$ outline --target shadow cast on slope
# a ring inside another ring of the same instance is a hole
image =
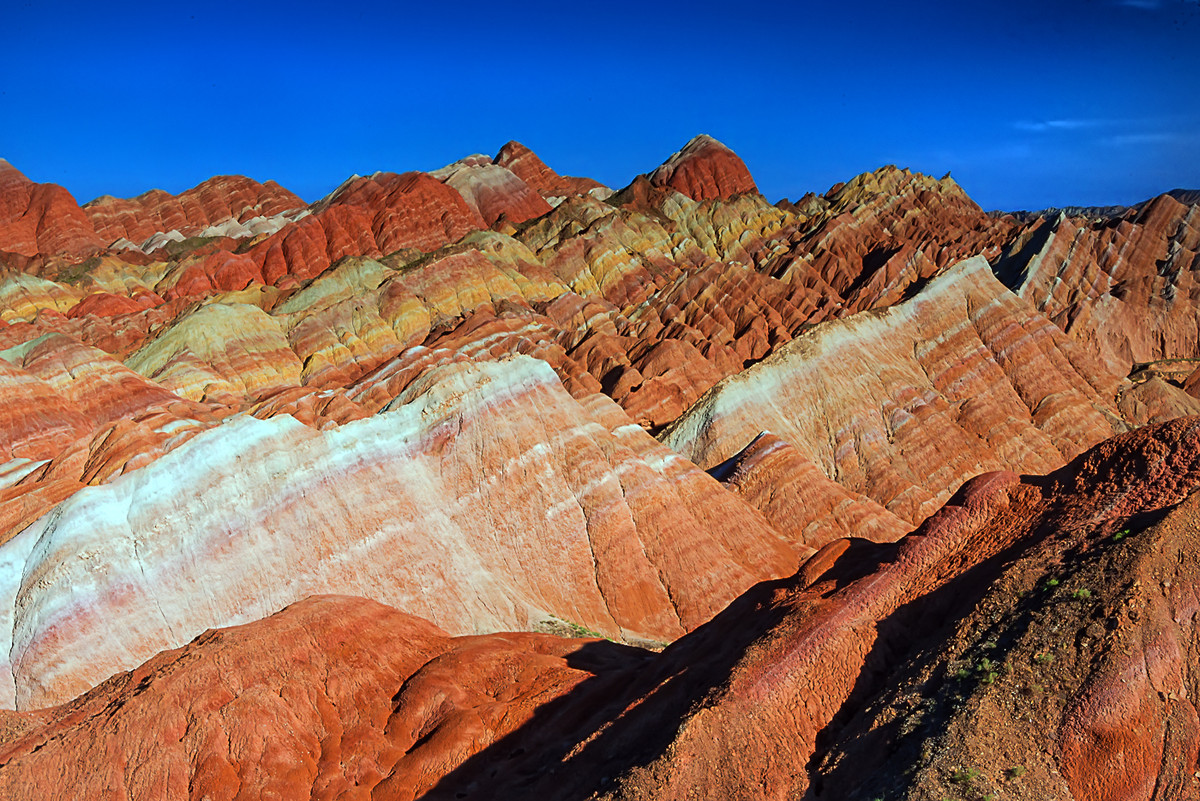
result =
[[[1043,512],[1024,536],[928,593],[910,601],[879,622],[876,641],[867,656],[852,691],[837,714],[819,734],[809,766],[810,785],[804,799],[868,799],[894,797],[910,784],[910,779],[921,766],[923,744],[945,732],[957,708],[973,693],[992,681],[976,670],[965,676],[951,673],[964,656],[990,659],[998,671],[1049,605],[1071,603],[1040,584],[1034,592],[997,593],[997,586],[1009,570],[1059,534],[1054,506]],[[1105,536],[1122,527],[1142,530],[1157,523],[1169,513],[1174,506],[1103,521],[1087,529],[1080,539],[1065,538],[1059,545],[1059,557],[1036,566],[1046,578],[1071,575],[1087,563],[1102,558],[1098,546]],[[958,663],[948,649],[965,621],[973,616],[978,624],[962,644]],[[1001,608],[981,612],[981,606],[998,593]],[[916,726],[909,716],[916,709]],[[888,720],[889,711],[900,711]]]
[[[629,662],[632,655],[640,664],[601,672],[577,686],[574,690],[538,708],[523,726],[472,756],[442,778],[422,799],[484,799],[530,797],[541,801],[582,799],[612,789],[615,776],[648,764],[664,753],[689,713],[725,683],[751,643],[781,620],[785,613],[770,600],[793,582],[795,577],[760,583],[745,593],[711,621],[677,641],[661,653],[647,659],[641,650],[606,642],[590,642],[566,659],[571,667],[589,671],[613,662],[614,657]]]

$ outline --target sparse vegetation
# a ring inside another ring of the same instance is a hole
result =
[[[1012,779],[1018,778],[1026,772],[1026,767],[1019,765],[1008,768],[1005,772],[1007,778]]]
[[[1046,586],[1052,588],[1057,587],[1060,583],[1058,579],[1054,578],[1049,578],[1046,583]]]
[[[981,771],[976,768],[959,768],[951,775],[951,782],[960,785],[967,785],[971,783],[981,775]]]
[[[78,284],[83,282],[95,268],[99,266],[101,260],[97,257],[93,256],[79,263],[61,269],[54,279],[60,283],[72,285]]]
[[[1053,654],[1049,652],[1040,652],[1035,654],[1033,658],[1034,662],[1040,665],[1044,665],[1053,662],[1054,658]]]
[[[1089,588],[1085,587],[1077,589],[1072,593],[1072,597],[1077,600],[1087,600],[1091,598],[1092,594]]]
[[[603,634],[587,628],[581,625],[552,616],[537,627],[538,631],[567,637],[578,638],[611,639]]]

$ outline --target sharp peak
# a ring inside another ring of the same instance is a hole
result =
[[[863,187],[880,182],[902,180],[910,183],[927,184],[936,184],[945,189],[962,191],[960,185],[954,180],[949,171],[939,179],[931,175],[892,164],[888,164],[875,169],[861,173],[846,181],[836,185],[826,196],[832,195],[852,187]]]
[[[677,165],[702,150],[713,148],[732,153],[734,152],[718,140],[707,134],[701,133],[689,140],[684,146],[664,160],[658,169],[661,169]]]
[[[706,149],[715,149],[727,152],[733,153],[732,149],[714,137],[706,133],[700,133],[688,141],[680,150],[675,152],[663,163],[670,163],[680,160],[685,157]]]
[[[697,147],[707,145],[715,145],[726,149],[730,149],[724,143],[712,136],[706,133],[700,133],[695,136],[685,145],[685,149],[692,147]]]

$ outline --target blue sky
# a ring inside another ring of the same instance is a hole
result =
[[[433,169],[475,151],[493,154],[508,139],[523,141],[555,169],[620,186],[653,167],[697,133],[709,132],[740,153],[768,198],[796,197],[890,162],[940,176],[948,170],[983,207],[1008,209],[1132,203],[1174,187],[1200,188],[1200,10],[1197,0],[1087,0],[954,3],[575,3],[262,3],[69,3],[8,1],[5,13],[5,64],[0,70],[0,153],[34,180],[64,184],[82,203],[100,194],[133,195],[156,186],[176,193],[218,173],[237,173],[278,181],[310,201],[328,192],[352,173]]]

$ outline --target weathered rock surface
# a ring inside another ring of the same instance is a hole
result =
[[[100,249],[101,242],[90,221],[67,190],[55,184],[35,184],[5,160],[0,159],[0,250],[27,256],[42,254],[68,254],[74,256],[83,256]]]
[[[215,176],[176,196],[156,188],[129,200],[105,195],[88,203],[83,208],[100,238],[107,244],[122,238],[133,243],[146,243],[157,233],[177,232],[182,238],[198,235],[251,235],[265,230],[252,231],[248,226],[286,212],[303,209],[306,205],[303,200],[273,181],[261,183],[243,176]],[[240,224],[221,230],[217,226],[228,221]]]
[[[689,141],[682,150],[674,154],[648,176],[652,184],[673,188],[695,201],[701,201],[716,198],[729,198],[736,194],[758,192],[757,187],[744,163],[735,153],[723,144],[710,136],[702,134]]]
[[[910,293],[910,288],[959,261],[979,255],[994,261],[1015,234],[1016,223],[1010,218],[991,218],[948,176],[938,179],[890,166],[857,176],[807,204],[813,225],[792,235],[792,247],[771,254],[771,261],[761,268],[791,283],[817,288],[847,313],[896,304]]]
[[[555,198],[560,199],[573,195],[591,194],[595,196],[604,194],[608,189],[601,184],[589,178],[573,177],[560,175],[549,167],[531,150],[518,142],[510,141],[501,148],[494,160],[495,164],[505,168],[521,179],[524,183],[547,199]]]
[[[275,185],[222,176],[182,194],[99,199],[81,210],[68,193],[0,166],[0,678],[0,702],[25,709],[0,716],[0,796],[50,786],[72,797],[691,797],[958,797],[1189,797],[1195,735],[1190,505],[1160,516],[1196,487],[1197,419],[1158,424],[1200,411],[1195,212],[1177,192],[1100,221],[986,215],[956,184],[888,166],[793,203],[768,204],[736,154],[704,136],[616,193],[588,179],[562,177],[517,142],[430,173],[357,175],[311,207]],[[677,641],[663,653],[528,634],[465,635],[509,629],[599,633],[640,645]],[[971,767],[985,751],[1028,769],[1022,777]],[[1053,669],[1035,658],[1055,642]]]
[[[495,163],[487,156],[475,154],[429,174],[459,192],[468,205],[489,227],[503,217],[510,224],[517,224],[549,212],[551,207],[546,200],[520,178],[506,168]]]
[[[1046,314],[1070,336],[1095,352],[1110,371],[1125,376],[1136,363],[1175,358],[1195,358],[1200,349],[1200,205],[1186,205],[1165,194],[1119,219],[1096,223],[1065,217],[1041,222],[1012,246],[998,270],[1016,292]]]
[[[1114,404],[1121,383],[1046,319],[1001,286],[982,258],[965,261],[930,282],[911,300],[882,311],[864,313],[820,325],[803,334],[763,362],[717,385],[664,433],[662,440],[701,466],[710,467],[733,457],[765,429],[791,448],[786,459],[766,459],[753,455],[739,459],[739,486],[771,484],[776,490],[765,495],[778,505],[779,525],[794,530],[813,525],[814,543],[825,539],[825,510],[846,502],[875,501],[853,514],[870,516],[886,532],[917,524],[946,501],[964,480],[981,473],[1001,469],[1035,473],[1054,469],[1084,449],[1127,428]],[[792,485],[800,496],[826,486],[824,499],[812,505],[781,499]],[[793,485],[784,478],[799,473],[813,477]],[[880,513],[893,515],[903,523],[881,519]],[[812,510],[798,520],[794,514],[806,507]],[[839,483],[840,491],[820,480]]]
[[[841,541],[827,546],[790,578],[758,585],[710,622],[657,655],[608,643],[525,634],[454,638],[425,622],[363,599],[314,596],[258,623],[203,634],[63,706],[5,716],[0,748],[0,788],[32,786],[51,774],[68,793],[87,796],[115,786],[135,798],[165,798],[176,792],[253,798],[358,792],[381,798],[585,798],[792,797],[850,799],[890,792],[913,798],[962,793],[1074,798],[1151,797],[1158,787],[1181,799],[1195,794],[1191,770],[1200,742],[1190,688],[1199,669],[1189,617],[1198,591],[1194,566],[1200,482],[1200,419],[1192,418],[1114,438],[1046,478],[997,472],[976,479],[912,535],[896,545]]]
[[[315,592],[339,591],[372,597],[416,613],[456,633],[530,627],[553,616],[631,640],[667,641],[703,623],[751,583],[794,570],[796,554],[761,517],[709,477],[647,436],[610,401],[595,395],[581,405],[565,393],[550,368],[531,358],[449,367],[427,372],[383,413],[319,433],[284,415],[264,421],[240,416],[201,434],[142,468],[75,495],[0,548],[7,568],[0,577],[8,618],[0,628],[16,684],[6,692],[8,704],[31,707],[62,701],[166,647],[179,646],[205,628],[256,619]]]
[[[243,303],[214,303],[202,306],[179,320],[125,361],[132,370],[184,398],[232,403],[261,396],[299,384],[301,365],[277,322],[256,306]]]

